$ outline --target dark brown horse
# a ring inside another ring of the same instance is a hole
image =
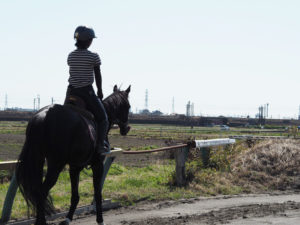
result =
[[[102,195],[100,185],[103,172],[103,164],[104,156],[99,157],[94,152],[94,140],[90,134],[89,128],[86,122],[79,113],[65,106],[55,104],[45,107],[35,114],[28,124],[26,132],[26,140],[19,158],[19,163],[16,170],[16,176],[21,191],[27,203],[36,213],[36,225],[46,225],[45,215],[50,215],[53,211],[53,205],[48,195],[50,190],[55,184],[61,171],[62,171],[66,164],[70,164],[70,176],[72,189],[71,204],[67,218],[64,224],[66,224],[73,219],[73,215],[79,201],[78,187],[80,171],[88,164],[90,164],[93,172],[94,196],[96,202],[97,220],[98,224],[103,224],[102,207]],[[130,106],[128,99],[128,95],[130,91],[130,87],[124,91],[120,91],[115,85],[114,92],[103,101],[108,117],[110,127],[114,124],[119,124],[121,135],[126,135],[129,130],[128,121],[128,117]],[[46,159],[47,161],[47,173],[43,182],[43,168]]]

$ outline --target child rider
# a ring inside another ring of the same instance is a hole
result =
[[[93,113],[97,124],[97,133],[96,150],[97,154],[101,155],[103,153],[109,152],[109,144],[105,141],[107,133],[108,125],[108,120],[106,112],[104,107],[102,103],[103,96],[102,87],[102,80],[100,68],[101,62],[100,58],[98,54],[90,51],[88,49],[92,43],[93,39],[96,38],[94,30],[85,26],[78,26],[75,31],[74,38],[76,41],[75,45],[77,48],[68,55],[67,62],[69,66],[69,73],[70,75],[68,80],[69,84],[67,91],[67,96],[72,95],[77,96],[83,99],[86,105],[87,110]],[[96,85],[98,90],[96,95],[92,86],[95,79]]]

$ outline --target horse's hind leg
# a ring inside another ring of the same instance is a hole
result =
[[[49,214],[53,212],[53,207],[52,202],[47,201],[47,197],[51,188],[54,186],[58,178],[59,174],[62,170],[64,166],[52,166],[48,161],[48,167],[46,176],[42,186],[42,195],[40,200],[39,201],[37,209],[37,217],[35,225],[46,225],[45,214]]]
[[[101,183],[101,179],[103,175],[103,163],[104,157],[103,159],[96,162],[92,165],[93,175],[94,194],[94,196],[96,203],[96,220],[98,223],[99,224],[105,224],[103,223],[102,206],[102,194]]]
[[[70,167],[69,173],[70,175],[72,192],[71,201],[71,205],[65,221],[61,222],[60,225],[66,224],[70,224],[68,223],[73,220],[73,216],[80,198],[79,194],[78,193],[79,177],[80,171],[83,169],[76,167]]]

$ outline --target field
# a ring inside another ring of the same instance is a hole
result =
[[[140,202],[186,199],[202,196],[228,195],[246,193],[270,192],[276,190],[297,189],[300,185],[297,176],[300,172],[296,161],[300,160],[298,144],[298,139],[292,139],[260,141],[250,139],[238,141],[235,145],[222,148],[215,148],[211,149],[208,165],[203,164],[200,152],[194,149],[190,152],[187,164],[187,174],[188,184],[183,188],[176,187],[174,175],[175,164],[172,152],[165,152],[136,155],[123,155],[117,158],[110,170],[103,191],[104,197],[120,202],[124,205],[134,205]],[[232,128],[228,131],[220,130],[220,127],[191,127],[156,125],[137,125],[133,124],[130,133],[125,137],[120,136],[118,128],[111,130],[109,137],[110,142],[113,147],[120,147],[125,150],[145,150],[172,145],[184,142],[190,139],[199,139],[222,138],[238,135],[273,136],[280,136],[284,137],[288,135],[282,127],[270,129],[246,128]],[[26,122],[0,122],[0,160],[4,161],[17,159],[25,138]],[[70,184],[67,169],[61,175],[57,184],[51,192],[57,211],[63,211],[68,208],[70,199]],[[85,205],[90,203],[92,199],[92,182],[90,170],[85,170],[81,173],[80,184],[80,205]],[[14,219],[27,216],[27,208],[19,192],[14,203],[12,218]],[[9,173],[0,170],[0,181],[4,184],[0,185],[0,205],[2,205],[8,187]]]

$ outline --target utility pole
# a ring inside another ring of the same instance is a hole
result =
[[[192,103],[191,106],[191,116],[194,116],[194,103]]]
[[[146,89],[145,98],[145,109],[148,109],[148,89]]]
[[[41,109],[40,108],[40,95],[37,95],[37,102],[38,100],[37,105],[37,110]]]
[[[5,105],[4,110],[7,110],[8,106],[8,97],[6,93],[5,98]]]
[[[175,114],[175,100],[173,96],[172,103],[172,114]]]
[[[54,100],[52,96],[51,101],[52,106],[54,104]]]

